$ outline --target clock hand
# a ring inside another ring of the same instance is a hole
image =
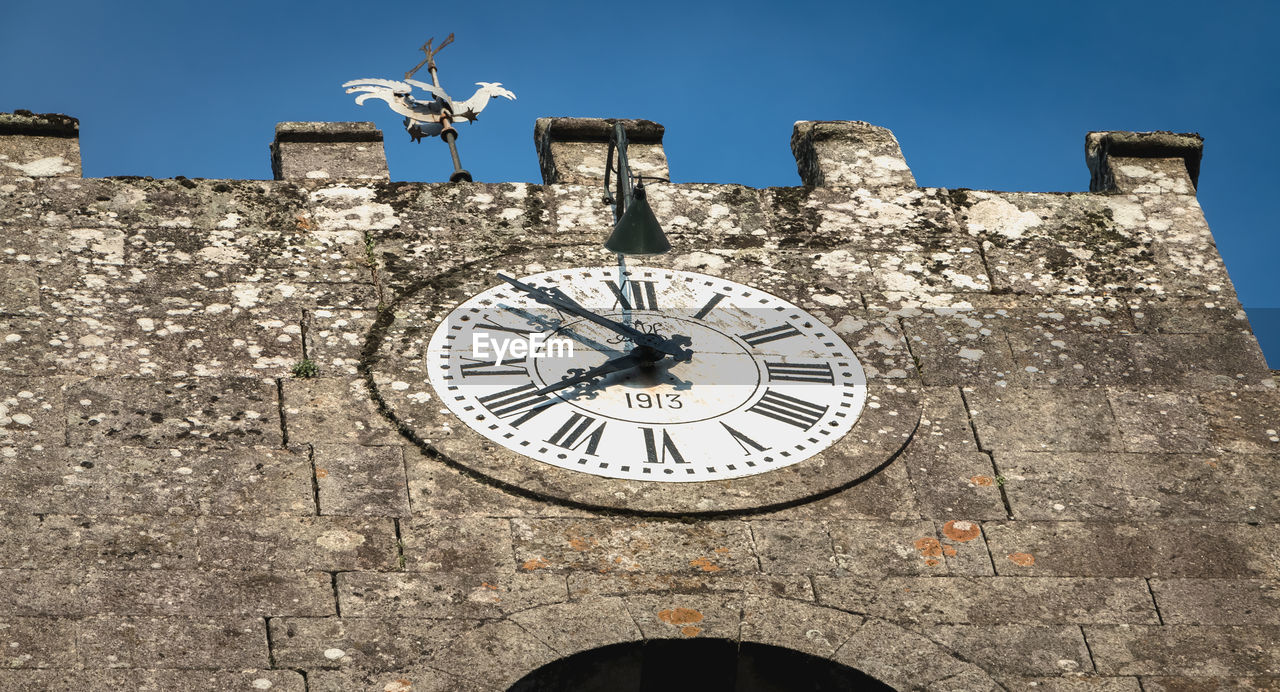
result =
[[[601,365],[591,369],[579,375],[565,379],[537,390],[534,394],[542,395],[581,383],[590,381],[613,372],[625,370],[645,364],[647,360],[637,349],[627,355],[612,359]],[[662,358],[661,353],[657,357]]]
[[[601,316],[584,308],[555,287],[541,289],[516,280],[499,273],[498,277],[536,301],[578,316],[614,331],[632,340],[637,347],[646,346],[662,354],[668,355],[678,362],[686,362],[692,359],[693,351],[688,348],[691,344],[691,339],[683,335],[674,335],[669,338],[663,338],[655,334],[646,333],[632,327]]]

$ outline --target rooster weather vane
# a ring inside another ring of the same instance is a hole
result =
[[[354,100],[361,106],[370,98],[379,99],[387,103],[391,110],[405,117],[403,122],[412,140],[416,143],[426,137],[439,136],[449,145],[454,167],[450,182],[470,182],[472,178],[469,172],[462,168],[455,141],[458,135],[452,124],[457,121],[474,122],[491,98],[500,96],[514,101],[516,97],[512,92],[502,87],[500,83],[477,82],[479,89],[466,101],[455,101],[441,88],[434,57],[454,40],[452,32],[437,48],[432,49],[433,37],[420,48],[427,57],[405,74],[403,81],[377,78],[365,78],[348,81],[342,85],[348,94],[361,92]],[[433,83],[429,84],[411,79],[423,65],[427,67]],[[415,86],[430,95],[430,100],[417,100],[412,94]]]

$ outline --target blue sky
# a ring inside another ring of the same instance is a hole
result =
[[[462,127],[459,145],[464,166],[480,181],[539,181],[531,131],[537,116],[647,117],[667,126],[666,149],[674,181],[779,186],[799,184],[788,142],[794,120],[857,118],[893,129],[920,185],[1001,190],[1074,191],[1088,189],[1082,142],[1089,129],[1198,131],[1207,139],[1198,195],[1233,280],[1273,367],[1280,367],[1280,228],[1273,206],[1280,183],[1280,47],[1280,3],[1102,2],[712,2],[396,3],[306,2],[65,2],[8,5],[0,35],[0,111],[62,112],[79,117],[85,175],[270,178],[268,146],[278,120],[373,120],[385,131],[392,178],[441,182],[451,170],[447,151],[437,139],[414,146],[380,101],[357,107],[338,85],[358,77],[400,77],[421,58],[417,50],[427,37],[458,36],[438,58],[443,86],[461,98],[479,81],[501,81],[519,100],[493,102],[476,125]]]

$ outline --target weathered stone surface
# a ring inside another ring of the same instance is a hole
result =
[[[205,446],[225,448],[247,445],[280,445],[281,437],[275,384],[251,378],[195,378],[180,380],[95,378],[68,385],[64,397],[72,403],[67,412],[68,439],[72,445],[124,445],[148,447],[184,447]]]
[[[435,617],[445,608],[452,616],[462,618],[493,618],[536,605],[560,602],[568,599],[564,575],[547,573],[504,575],[473,575],[461,573],[410,573],[342,572],[337,575],[337,591],[343,617]]]
[[[138,516],[122,517],[9,515],[0,519],[0,568],[27,569],[48,569],[92,566],[104,569],[190,569],[196,567],[197,551],[193,535],[197,526],[193,518]]]
[[[953,540],[928,521],[899,522],[887,521],[848,521],[824,525],[799,522],[775,523],[753,522],[752,529],[763,568],[767,573],[786,574],[895,574],[908,575],[929,574],[942,575],[947,574],[990,573],[989,559],[983,568],[969,558],[979,554],[985,561],[985,552],[977,525],[964,522],[966,530],[954,533],[960,540]]]
[[[316,670],[308,672],[307,687],[308,692],[347,692],[351,690],[369,690],[379,692],[479,692],[490,688],[474,682],[461,679],[451,673],[425,666],[407,666],[391,672],[367,672],[359,670]]]
[[[705,594],[646,594],[623,597],[627,609],[645,639],[680,639],[701,637],[738,640],[742,615],[743,595],[738,593],[722,592]]]
[[[1015,516],[1020,519],[1075,520],[1167,518],[1241,522],[1275,520],[1280,509],[1274,457],[1255,455],[1167,454],[1039,452],[996,452],[994,457],[1005,478],[1005,489]],[[1157,450],[1160,444],[1153,441],[1152,448]]]
[[[29,452],[62,446],[66,443],[63,381],[58,378],[12,377],[0,377],[0,461],[14,459],[20,451],[28,459]]]
[[[405,558],[404,569],[414,571],[474,574],[509,574],[515,572],[517,565],[513,556],[511,524],[507,519],[471,517],[462,519],[420,518],[401,521],[401,533]],[[546,560],[532,559],[521,565],[522,570],[529,571],[547,568]]]
[[[610,597],[556,604],[512,614],[508,617],[561,656],[566,656],[583,651],[620,642],[637,641],[643,639],[643,633],[622,598]],[[573,623],[572,628],[566,627],[566,623]]]
[[[1280,627],[1132,626],[1086,626],[1084,630],[1099,674],[1124,675],[1167,674],[1193,676],[1274,675],[1280,667]]]
[[[993,691],[999,688],[989,675],[973,663],[961,660],[949,651],[923,636],[879,619],[868,619],[863,625],[853,629],[851,635],[831,659],[855,668],[898,689],[943,690],[955,691],[970,690],[974,692]]]
[[[1001,451],[1094,451],[1112,449],[1116,447],[1114,418],[1105,392],[1085,389],[998,389],[984,388],[965,391],[966,402],[982,449]]]
[[[498,621],[485,624],[458,638],[452,647],[434,662],[442,670],[457,671],[465,680],[475,683],[479,689],[505,690],[522,677],[536,668],[555,660],[556,653],[515,623],[508,621]]]
[[[994,673],[1028,675],[1047,675],[1088,671],[1091,667],[1090,653],[1079,627],[1063,626],[999,625],[982,627],[961,625],[936,625],[928,628],[924,635],[966,660],[974,662],[983,669]]]
[[[1144,690],[1148,692],[1272,692],[1280,688],[1280,677],[1267,676],[1249,677],[1201,677],[1143,676],[1141,679]]]
[[[747,595],[813,601],[813,589],[808,577],[801,575],[740,574],[710,573],[685,574],[647,573],[642,572],[630,573],[619,572],[599,573],[586,571],[570,573],[567,579],[571,598],[582,600],[639,593],[674,594],[742,593]]]
[[[622,123],[628,143],[628,161],[634,175],[669,178],[666,159],[662,145],[664,130],[662,125],[648,120],[556,117],[537,119],[534,137],[544,184],[600,184],[605,176],[608,149],[615,123]]]
[[[1271,580],[1231,579],[1153,579],[1150,584],[1165,625],[1280,625],[1280,585]]]
[[[1124,451],[1148,453],[1159,452],[1198,452],[1208,449],[1208,427],[1198,401],[1194,396],[1180,394],[1133,391],[1111,391],[1109,398],[1119,431]]]
[[[595,515],[587,511],[553,503],[540,502],[525,496],[507,492],[450,466],[444,460],[429,457],[415,447],[404,447],[411,507],[415,516],[449,516],[456,517],[479,516],[555,516],[590,517]]]
[[[278,692],[302,692],[307,688],[302,674],[298,671],[282,670],[172,670],[140,669],[96,669],[88,670],[0,670],[0,689],[38,689],[50,692],[77,692],[83,690],[136,690],[140,692],[160,692],[177,689],[192,692],[256,692],[263,689]]]
[[[277,180],[300,179],[356,178],[385,180],[389,177],[381,132],[370,122],[317,123],[313,122],[283,122],[276,125],[275,141],[271,145],[273,174]]]
[[[410,513],[408,490],[402,447],[371,447],[337,444],[316,444],[314,448],[315,473],[321,514],[355,516],[405,516]]]
[[[388,671],[427,662],[449,647],[457,637],[475,627],[475,621],[419,618],[348,618],[273,618],[270,622],[270,635],[274,662],[279,666],[312,669],[342,668],[369,671]]]
[[[922,381],[928,385],[948,385],[963,384],[989,386],[1018,379],[1016,365],[1005,334],[1000,330],[989,327],[980,317],[967,312],[937,311],[941,313],[903,319],[903,325],[912,355],[917,359]]]
[[[1277,539],[1277,529],[1273,524],[1261,525],[1177,521],[1141,523],[1137,522],[985,522],[984,529],[998,574],[1014,576],[1175,577],[1210,577],[1227,578],[1258,577],[1275,578],[1280,569],[1271,547]]]
[[[1004,688],[1010,692],[1139,692],[1143,690],[1137,677],[1102,677],[1078,674],[1059,677],[1012,677],[1001,675],[999,679]]]
[[[791,145],[801,179],[806,186],[848,186],[872,188],[887,186],[915,187],[915,180],[904,159],[898,141],[889,130],[859,121],[799,121],[794,126]]]
[[[1209,437],[1216,448],[1225,452],[1246,453],[1275,453],[1280,449],[1280,393],[1273,391],[1243,392],[1239,391],[1201,393],[1199,399],[1207,417],[1210,430]]]
[[[3,644],[3,654],[0,659],[5,668],[13,669],[24,668],[68,668],[76,666],[79,661],[77,654],[77,624],[74,620],[59,618],[41,618],[0,616],[0,640]],[[4,681],[1,669],[0,684]]]
[[[246,669],[269,667],[266,629],[261,619],[212,619],[112,617],[85,619],[78,624],[77,650],[83,665],[90,668],[127,668],[142,667],[171,668],[204,668],[213,663],[222,667]]]
[[[988,578],[950,577],[887,577],[883,579],[814,577],[818,603],[844,610],[904,623],[986,625],[1009,624],[1158,624],[1158,618],[1145,582],[1140,579],[1095,579],[1002,577]]]
[[[322,377],[314,379],[297,379],[285,380],[282,385],[285,422],[291,443],[339,443],[365,445],[396,445],[404,442],[388,421],[379,414],[369,397],[368,390],[362,379]]]
[[[63,512],[90,515],[237,515],[314,514],[316,509],[311,484],[311,467],[305,450],[256,447],[212,451],[127,447],[74,449],[53,447],[43,450],[38,464],[15,457],[0,459],[0,497],[5,511],[12,513],[54,514]]]
[[[388,570],[397,568],[398,556],[394,526],[390,519],[354,517],[299,517],[279,516],[259,518],[201,518],[197,520],[200,564],[210,569],[282,570]]]
[[[781,646],[824,658],[831,658],[843,645],[854,629],[863,624],[864,617],[804,602],[749,596],[744,602],[739,638],[744,642],[761,642],[776,646]]]
[[[601,571],[655,571],[667,573],[755,572],[758,568],[751,546],[751,537],[744,523],[707,521],[692,524],[672,522],[645,522],[604,520],[540,519],[514,519],[511,523],[516,563],[522,569],[559,571],[567,569]]]
[[[79,144],[79,124],[76,118],[54,113],[38,114],[23,110],[16,110],[11,113],[0,113],[0,176],[24,176],[36,178],[58,176],[79,178],[81,174]]]
[[[0,590],[0,616],[78,616],[111,615],[202,616],[220,617],[321,616],[333,614],[335,605],[330,575],[322,572],[291,572],[152,570],[144,571],[77,569],[56,570],[0,570],[7,588]]]

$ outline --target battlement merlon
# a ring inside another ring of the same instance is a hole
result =
[[[622,123],[628,140],[628,159],[633,172],[637,175],[659,178],[669,178],[668,164],[663,147],[664,126],[650,120],[589,118],[553,117],[536,119],[534,137],[544,184],[598,184],[604,179],[608,146],[614,123]]]
[[[79,121],[75,118],[59,114],[38,114],[23,110],[17,110],[12,113],[0,113],[0,175],[19,175],[29,177],[78,177],[82,176],[79,144]]]
[[[1204,140],[1198,133],[1095,131],[1086,135],[1086,158],[1091,175],[1090,192],[1155,193],[1196,194]]]
[[[276,125],[275,138],[270,146],[273,176],[277,180],[316,179],[348,179],[389,180],[382,132],[371,122],[281,122]]]

